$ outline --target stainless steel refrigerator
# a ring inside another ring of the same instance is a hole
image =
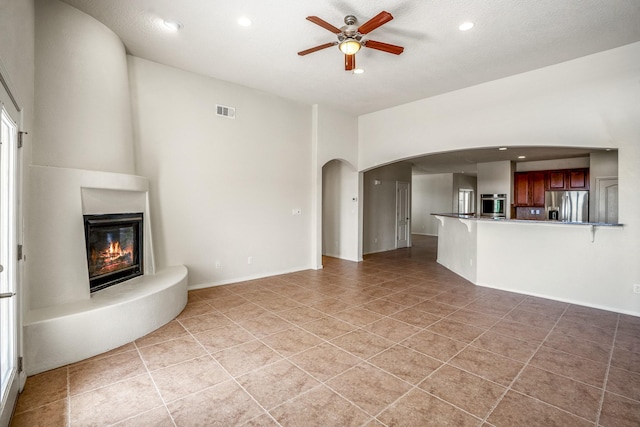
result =
[[[545,210],[547,213],[547,218],[551,220],[555,220],[573,222],[589,222],[589,191],[545,191]]]

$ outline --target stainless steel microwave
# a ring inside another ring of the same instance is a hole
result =
[[[486,217],[491,217],[495,218],[506,217],[506,194],[481,194],[481,216]]]

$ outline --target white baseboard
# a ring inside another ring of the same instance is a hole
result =
[[[187,287],[188,290],[195,290],[241,282],[252,280],[260,279],[285,274],[293,273],[301,271],[310,270],[314,270],[314,268],[310,266],[304,267],[298,267],[290,269],[280,271],[276,271],[252,275],[233,278],[217,281],[198,284],[192,284]]]
[[[475,283],[477,286],[510,292],[518,294],[547,299],[560,302],[587,307],[634,316],[638,316],[638,312],[635,312],[627,310],[621,310],[615,307],[610,307],[605,305],[593,304],[573,299],[565,298],[560,298],[538,293],[527,292],[489,285],[484,283]]]

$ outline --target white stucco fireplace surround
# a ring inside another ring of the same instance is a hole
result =
[[[156,272],[153,252],[148,179],[139,176],[95,171],[39,166],[30,166],[31,187],[37,189],[30,206],[29,226],[39,243],[26,246],[29,288],[23,298],[25,307],[24,330],[25,368],[30,375],[85,359],[128,343],[166,324],[181,312],[187,301],[187,269],[183,265],[168,267]],[[144,275],[135,278],[90,295],[85,246],[83,214],[129,213],[142,212],[144,216]]]

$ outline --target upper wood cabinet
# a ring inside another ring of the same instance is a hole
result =
[[[543,207],[545,202],[545,181],[546,175],[544,171],[536,171],[534,172],[516,172],[514,175],[514,204],[516,207],[523,206]]]
[[[565,190],[565,171],[548,171],[548,179],[547,190]]]
[[[528,206],[530,198],[529,183],[529,172],[516,172],[514,175],[514,206]]]
[[[589,190],[589,169],[571,169],[569,170],[535,171],[529,172],[516,172],[514,175],[514,207],[544,207],[545,203],[545,190]]]
[[[541,171],[529,172],[530,177],[530,181],[531,203],[532,206],[545,206],[545,172]]]
[[[556,170],[547,172],[546,190],[590,190],[589,173],[589,169],[584,169]]]
[[[569,189],[573,190],[576,189],[584,190],[588,190],[590,186],[589,179],[589,169],[583,169],[581,170],[572,170],[568,171],[569,179]]]

